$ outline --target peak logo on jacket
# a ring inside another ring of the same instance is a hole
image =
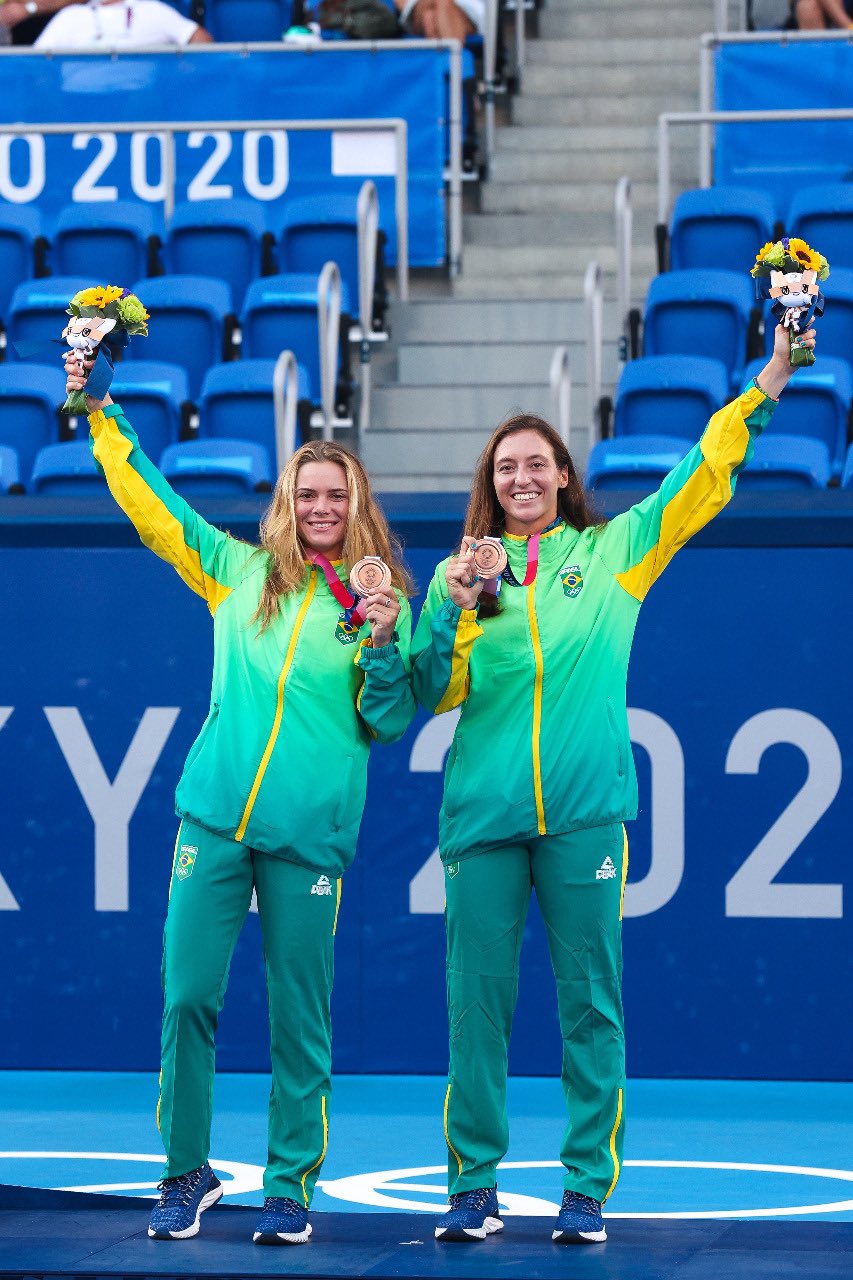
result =
[[[324,875],[320,875],[316,883],[311,886],[311,895],[324,896],[331,896],[332,892],[332,888],[331,883],[328,877]]]
[[[604,860],[600,868],[596,870],[596,880],[606,880],[616,878],[617,871],[615,865],[608,855]]]
[[[563,567],[560,572],[560,577],[565,595],[570,598],[576,598],[580,593],[583,587],[583,578],[580,565],[569,565]]]

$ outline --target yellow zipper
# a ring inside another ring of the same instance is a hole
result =
[[[312,568],[306,595],[297,615],[282,668],[278,679],[276,707],[273,726],[254,780],[242,818],[234,837],[237,842],[242,841],[265,773],[271,757],[282,719],[285,683],[292,663],[301,627],[316,588],[317,576],[316,568]]]
[[[532,751],[535,797],[538,833],[542,835],[547,834],[546,830],[541,773],[540,740],[542,705],[542,690],[544,666],[534,599],[535,579],[527,588],[527,605],[530,630],[535,660],[534,704],[533,710]]]

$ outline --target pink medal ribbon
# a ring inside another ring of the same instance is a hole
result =
[[[536,577],[538,567],[540,532],[530,536],[527,543],[527,566],[525,576],[522,582],[518,583],[515,579],[511,579],[513,585],[528,586],[533,583]],[[485,581],[483,591],[498,595],[502,578],[500,577]],[[505,571],[511,574],[511,569]]]
[[[345,611],[347,623],[359,629],[364,622],[366,615],[364,603],[349,592],[341,581],[329,560],[321,554],[317,553],[309,557],[309,563],[321,569],[333,596]]]

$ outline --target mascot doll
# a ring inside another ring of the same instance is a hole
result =
[[[828,261],[801,239],[786,237],[776,242],[765,244],[758,254],[751,275],[755,278],[757,296],[760,300],[768,297],[772,299],[771,312],[787,331],[789,336],[791,366],[812,365],[816,361],[813,352],[800,344],[798,335],[807,329],[813,317],[821,317],[826,302],[819,286],[829,275]]]

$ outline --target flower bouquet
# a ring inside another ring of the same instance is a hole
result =
[[[798,335],[807,329],[812,318],[823,314],[826,301],[818,285],[830,275],[827,259],[814,250],[802,239],[785,237],[778,241],[765,244],[759,252],[751,273],[756,282],[756,291],[758,299],[773,298],[772,313],[788,332],[790,348],[790,362],[792,366],[810,365],[816,361],[813,352],[800,343]]]
[[[136,295],[118,286],[98,287],[79,291],[70,301],[67,311],[72,318],[63,330],[62,339],[73,349],[82,374],[85,362],[99,352],[83,388],[69,393],[62,411],[71,414],[86,414],[86,395],[102,400],[112,380],[114,352],[128,345],[131,336],[147,336],[149,315]]]

